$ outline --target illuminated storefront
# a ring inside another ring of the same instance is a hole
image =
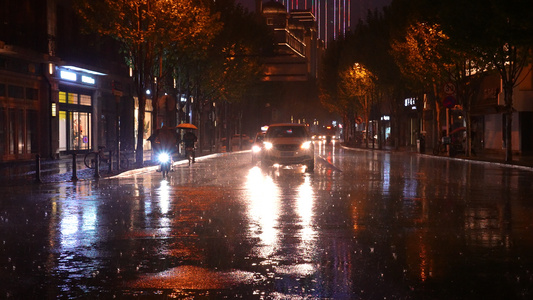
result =
[[[146,99],[145,114],[144,120],[143,141],[143,150],[151,150],[151,143],[147,140],[151,135],[153,130],[151,125],[152,123],[152,114],[153,108],[151,99]],[[139,102],[137,97],[135,97],[134,120],[134,134],[135,148],[137,148],[138,127],[139,119]]]
[[[91,127],[92,105],[92,99],[91,95],[82,94],[60,91],[59,94],[59,151],[80,150],[87,150],[91,149],[91,138],[92,132]]]
[[[95,114],[95,96],[97,89],[97,76],[104,74],[79,68],[58,68],[59,89],[57,101],[58,103],[58,120],[59,124],[58,129],[59,148],[58,149],[60,153],[67,153],[73,151],[85,151],[93,149],[94,133],[93,118]]]

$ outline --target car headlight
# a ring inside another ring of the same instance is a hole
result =
[[[273,148],[273,144],[269,142],[264,142],[263,145],[264,145],[264,149],[269,150]]]
[[[159,153],[158,159],[160,163],[166,163],[170,161],[170,155],[167,153],[161,153],[160,155]]]
[[[261,147],[257,145],[255,145],[252,147],[252,151],[255,153],[257,153],[261,151]]]
[[[312,142],[311,141],[307,141],[305,142],[301,145],[301,149],[306,150],[310,149],[311,147]]]

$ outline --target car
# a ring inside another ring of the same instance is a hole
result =
[[[263,143],[265,135],[265,132],[258,132],[255,137],[252,146],[251,150],[252,152],[252,163],[254,163],[259,160],[260,160],[261,153],[263,148]]]
[[[307,166],[307,171],[314,171],[314,145],[306,125],[302,124],[284,123],[270,125],[265,135],[263,143],[263,148],[261,152],[261,165],[265,168],[274,164],[285,165],[302,164]]]

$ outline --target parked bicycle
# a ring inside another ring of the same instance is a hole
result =
[[[112,167],[111,165],[112,159],[109,153],[104,152],[105,146],[99,146],[97,151],[90,152],[86,153],[84,159],[84,163],[86,167],[91,169],[95,169],[96,165],[96,160],[98,156],[99,170],[107,170],[111,171]],[[121,153],[120,158],[120,169],[125,169],[129,168],[129,160],[126,154]],[[112,164],[117,166],[116,161]]]
[[[438,141],[436,146],[433,149],[433,154],[435,155],[439,155],[448,154],[448,150],[450,155],[448,156],[453,157],[460,153],[465,153],[463,145],[459,142],[452,142],[451,138],[449,137],[443,137],[442,140]]]
[[[433,154],[436,155],[447,154],[447,145],[449,145],[450,144],[441,143],[443,142],[439,140],[437,143],[437,144],[433,149]]]

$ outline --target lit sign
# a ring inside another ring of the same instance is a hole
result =
[[[416,108],[416,98],[406,98],[404,102],[404,106],[407,107],[411,107],[414,111]]]
[[[60,73],[60,78],[66,80],[72,81],[76,81],[77,80],[77,76],[76,73],[71,72],[63,70],[61,70]]]
[[[381,117],[381,120],[385,121],[389,121],[390,120],[390,116],[385,115]]]
[[[87,76],[82,76],[82,82],[85,83],[93,85],[95,84],[95,79],[91,77]]]
[[[56,117],[57,115],[57,107],[56,103],[52,102],[51,105],[51,115],[52,117]]]
[[[416,105],[416,98],[406,98],[405,101],[405,105],[404,105],[405,107],[412,106]]]

